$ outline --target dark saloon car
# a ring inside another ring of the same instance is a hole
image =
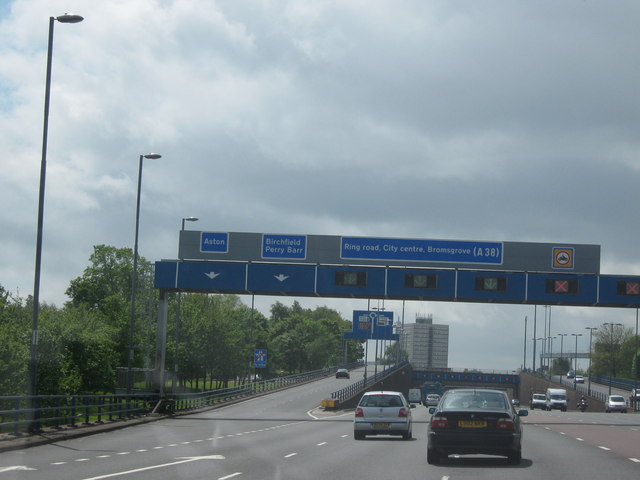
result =
[[[527,410],[515,410],[505,392],[498,390],[476,388],[452,389],[445,392],[438,406],[428,410],[432,415],[428,429],[427,462],[435,465],[451,454],[478,454],[507,456],[510,464],[519,464],[521,460],[522,425],[519,417],[529,415]]]
[[[336,371],[336,378],[345,378],[349,379],[350,378],[350,374],[348,370],[346,369],[341,368]]]

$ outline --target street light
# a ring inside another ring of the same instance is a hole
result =
[[[45,93],[42,151],[40,175],[36,244],[35,271],[34,279],[32,333],[29,366],[29,372],[28,395],[37,395],[37,365],[38,343],[39,302],[41,267],[44,208],[44,201],[46,177],[46,165],[48,130],[48,124],[50,97],[53,43],[54,21],[62,23],[78,23],[83,20],[83,16],[68,14],[49,18],[49,29]]]
[[[543,370],[544,362],[543,364],[544,350],[544,341],[542,344],[541,350],[540,367],[540,369],[542,374],[544,374],[544,368]],[[545,339],[544,337],[539,337],[534,339],[534,349],[535,351],[535,346],[537,343],[537,341],[542,341],[546,340]],[[535,360],[534,362],[534,374],[535,372]]]
[[[563,345],[564,337],[569,335],[561,333],[557,335],[560,336],[561,340],[561,347],[560,358],[560,362],[562,362],[563,356]]]
[[[151,153],[144,155],[140,155],[139,160],[139,166],[137,190],[136,214],[133,267],[131,300],[129,334],[129,345],[127,375],[127,394],[130,394],[132,389],[132,373],[134,354],[134,338],[135,316],[135,309],[137,282],[138,246],[141,188],[143,161],[145,159],[159,159],[162,155],[155,153]]]
[[[549,377],[553,376],[552,375],[553,359],[553,340],[557,337],[553,336],[548,336],[550,337],[547,337],[549,341],[549,347],[548,364],[547,362]]]
[[[172,389],[173,393],[175,393],[178,381],[178,364],[179,342],[179,332],[181,316],[181,293],[179,290],[178,295],[178,300],[176,321],[175,334],[175,353],[173,378],[172,385]],[[185,229],[185,221],[194,222],[200,220],[196,217],[191,216],[182,218],[181,229],[183,232]]]
[[[575,337],[575,341],[574,360],[574,371],[577,372],[577,345],[578,337],[581,336],[582,336],[582,334],[578,334],[572,333],[571,335]]]
[[[605,326],[610,326],[610,366],[609,385],[608,394],[611,395],[612,385],[612,377],[614,374],[614,366],[613,343],[613,330],[614,326],[624,326],[620,323],[613,323],[607,322],[602,324]]]
[[[592,341],[592,335],[594,330],[598,330],[598,328],[596,327],[586,327],[584,328],[590,331],[589,350],[589,362],[588,383],[588,396],[590,396],[591,378],[591,373]]]

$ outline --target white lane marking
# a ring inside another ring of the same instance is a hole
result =
[[[20,470],[22,471],[35,470],[37,469],[25,466],[8,466],[6,467],[0,467],[0,473],[11,471],[16,471]]]
[[[284,456],[284,458],[290,458],[297,455],[297,453],[291,453],[289,454]]]
[[[603,446],[599,446],[597,447],[606,451],[610,451],[612,449]]]
[[[584,441],[582,438],[576,437],[576,440],[580,441]]]
[[[640,459],[634,458],[633,457],[628,459],[631,460],[631,461],[636,463],[640,463]]]
[[[242,474],[242,472],[237,472],[226,476],[220,477],[219,476],[218,480],[226,480]]]
[[[68,462],[64,461],[60,461],[62,462],[56,462],[50,464],[52,465],[64,465]]]
[[[98,480],[131,474],[150,470],[157,469],[200,460],[205,460],[224,459],[225,457],[221,455],[209,455],[211,456],[188,457],[174,462],[135,469],[127,471],[119,472],[92,477],[86,478],[82,480]]]
[[[89,461],[89,458],[78,458],[80,459],[76,459],[73,461],[78,462],[84,462]]]
[[[322,443],[318,443],[317,446],[322,446],[327,444],[327,442],[320,442]]]

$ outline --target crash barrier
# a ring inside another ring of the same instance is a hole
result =
[[[168,393],[161,396],[157,393],[140,393],[104,395],[48,395],[26,396],[0,396],[0,432],[18,435],[29,432],[37,432],[45,428],[57,428],[76,425],[101,423],[151,414],[170,414],[213,405],[222,402],[227,402],[292,386],[335,374],[338,367],[329,367],[323,369],[264,380],[247,382],[232,387],[192,393]],[[362,363],[354,363],[345,367],[354,369]]]
[[[393,366],[392,366],[373,375],[367,377],[331,394],[331,399],[334,400],[331,408],[336,408],[344,401],[357,395],[359,392],[363,391],[369,386],[390,375],[409,363],[405,361]]]
[[[107,421],[143,415],[151,411],[158,401],[158,395],[151,393],[139,394],[89,395],[48,395],[26,396],[0,396],[0,433],[11,433],[15,435],[29,431],[39,431],[46,427],[75,426],[79,424],[100,423]]]

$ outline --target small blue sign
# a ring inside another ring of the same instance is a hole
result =
[[[262,241],[262,259],[306,259],[306,236],[301,235],[263,234]]]
[[[466,263],[495,264],[502,264],[503,258],[503,244],[499,242],[481,242],[436,240],[406,239],[359,237],[341,237],[341,258],[349,260],[354,259],[416,261],[429,262]]]
[[[375,311],[363,311],[355,310],[353,313],[353,323],[352,332],[345,337],[349,338],[370,339],[391,339],[396,340],[400,337],[396,334],[393,334],[393,312]]]
[[[213,232],[201,232],[200,247],[200,252],[217,253],[228,253],[229,241],[229,233]]]
[[[254,367],[257,368],[266,368],[267,364],[267,350],[265,349],[255,349],[254,352]]]

